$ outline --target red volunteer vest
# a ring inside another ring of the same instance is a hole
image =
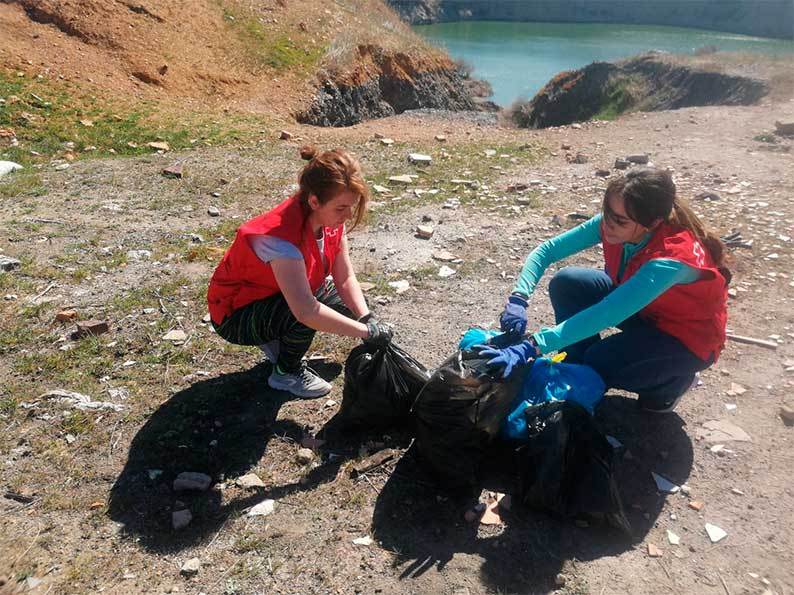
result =
[[[303,207],[293,195],[273,209],[246,222],[238,229],[235,240],[218,265],[211,279],[208,291],[208,309],[213,322],[220,324],[234,311],[250,303],[281,292],[270,265],[261,261],[250,247],[247,237],[253,235],[268,235],[288,241],[297,247],[303,256],[310,287],[313,293],[319,289],[328,273],[332,270],[334,261],[340,251],[344,228],[323,227],[326,266],[322,261],[317,242]]]
[[[663,223],[655,231],[647,244],[628,261],[621,280],[617,279],[622,257],[623,246],[619,244],[609,244],[604,239],[602,222],[601,235],[607,273],[616,285],[626,282],[646,262],[656,259],[672,259],[698,269],[701,273],[701,279],[692,283],[672,286],[639,312],[642,317],[654,323],[658,329],[679,339],[689,350],[705,361],[713,354],[716,361],[724,346],[726,338],[727,308],[727,284],[725,278],[716,267],[709,253],[690,231]]]

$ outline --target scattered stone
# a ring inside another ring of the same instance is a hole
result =
[[[447,139],[446,136],[438,134],[439,135],[435,135],[435,140],[439,142],[446,142]]]
[[[681,493],[685,495],[690,495],[692,490],[690,486],[686,484],[684,484],[680,486]]]
[[[413,182],[413,178],[408,175],[398,175],[396,176],[389,176],[388,180],[395,183],[404,184],[410,184]]]
[[[271,499],[267,499],[252,507],[247,514],[247,516],[267,516],[273,512],[275,508],[275,501]]]
[[[248,489],[252,488],[261,487],[265,487],[264,482],[254,473],[249,473],[236,479],[236,484],[240,487]]]
[[[726,392],[730,396],[740,396],[746,393],[747,389],[741,385],[737,383],[731,382],[730,389]]]
[[[17,268],[21,267],[21,261],[4,255],[0,255],[0,271],[10,271]]]
[[[567,577],[565,574],[559,573],[555,576],[554,583],[555,587],[559,589],[565,587],[565,586],[567,582]]]
[[[219,209],[218,208],[214,206],[210,206],[207,210],[207,214],[212,217],[219,217],[221,213]]]
[[[373,539],[369,536],[366,536],[354,539],[352,543],[355,545],[364,546],[369,546],[373,544],[374,543]]]
[[[572,147],[571,145],[566,143],[562,143],[561,145],[561,149],[567,151],[572,149]]]
[[[185,509],[181,510],[172,512],[172,525],[175,530],[180,530],[188,526],[192,520],[192,515],[191,510]]]
[[[24,169],[20,164],[10,161],[4,161],[0,160],[0,178],[12,172],[19,170]]]
[[[65,170],[70,168],[72,166],[68,163],[64,163],[56,165],[54,169],[57,171],[65,171]]]
[[[630,163],[627,159],[617,158],[615,161],[614,165],[614,169],[623,170],[627,169],[629,167]]]
[[[679,491],[680,487],[662,476],[654,472],[651,472],[654,480],[656,484],[659,491],[663,493],[675,493]]]
[[[297,451],[296,458],[297,462],[303,465],[310,464],[314,459],[314,454],[312,450],[308,448],[301,448]]]
[[[393,289],[394,289],[397,294],[401,294],[407,291],[410,287],[409,281],[405,280],[399,280],[397,281],[389,282],[388,285]]]
[[[429,239],[433,237],[434,231],[434,227],[427,225],[417,225],[416,232],[418,236],[424,239]]]
[[[380,143],[385,146],[391,146],[393,145],[395,141],[394,140],[390,138],[385,137],[380,139]]]
[[[707,442],[728,442],[733,441],[746,442],[750,442],[751,438],[744,430],[728,421],[720,421],[712,420],[704,423],[702,428],[697,430],[696,437]]]
[[[701,501],[695,500],[693,500],[688,503],[689,507],[694,510],[699,512],[705,507],[705,503]]]
[[[676,534],[670,530],[666,530],[668,540],[671,545],[679,545],[680,543],[680,537]]]
[[[148,250],[143,249],[139,250],[133,250],[127,251],[126,255],[128,259],[135,261],[148,260],[152,258],[152,252]]]
[[[204,491],[209,488],[211,481],[211,477],[206,474],[198,472],[180,472],[173,483],[173,491]]]
[[[708,523],[705,524],[705,529],[711,542],[716,543],[722,540],[727,536],[727,532],[721,528],[715,525]]]
[[[61,322],[70,322],[75,319],[77,314],[75,310],[70,309],[66,310],[59,311],[56,315],[56,321]]]
[[[463,185],[469,187],[473,187],[476,183],[476,181],[467,179],[453,179],[449,181],[452,184],[459,185]]]
[[[786,405],[782,405],[779,410],[779,414],[781,418],[786,426],[794,426],[794,409]]]
[[[487,157],[492,157],[496,155],[496,150],[492,149],[487,149],[484,151],[484,155]]]
[[[577,164],[585,164],[590,160],[587,156],[582,153],[577,153],[570,162]]]
[[[385,194],[390,193],[390,189],[384,186],[376,184],[373,185],[373,190],[378,193],[381,194]]]
[[[737,488],[731,488],[731,493],[735,495],[739,495],[742,496],[746,494],[741,490]]]
[[[529,189],[529,185],[525,183],[512,183],[507,186],[506,191],[512,193],[519,192],[523,192]]]
[[[84,337],[89,335],[92,336],[98,336],[109,331],[109,323],[106,321],[92,320],[81,321],[76,323],[76,330],[72,335],[75,339]]]
[[[447,278],[454,275],[456,272],[455,270],[445,265],[441,266],[438,272],[438,276],[443,278]]]
[[[18,299],[18,295],[16,294],[7,294],[4,296],[4,300],[7,301],[13,301]]]
[[[651,543],[647,543],[647,552],[649,557],[656,558],[662,557],[663,553],[658,547]]]
[[[597,169],[594,174],[598,177],[608,177],[611,175],[611,171],[606,169]]]
[[[694,196],[695,200],[712,201],[717,201],[721,200],[719,195],[713,192],[702,192]]]
[[[437,251],[431,255],[433,259],[438,261],[445,262],[451,262],[458,259],[457,257],[451,253],[447,251]]]
[[[572,129],[581,129],[583,128],[581,124],[579,123],[575,123],[571,124],[571,126]]]
[[[76,441],[76,437],[73,435],[69,433],[67,433],[64,438],[67,443],[68,444],[72,444]]]
[[[201,564],[200,558],[195,557],[186,561],[182,566],[180,570],[180,574],[187,577],[191,577],[197,575],[200,568]]]
[[[161,338],[165,341],[176,342],[174,343],[186,341],[188,336],[183,330],[179,329],[175,329],[170,331]]]
[[[170,147],[168,143],[163,141],[156,141],[154,142],[149,142],[146,146],[153,149],[166,152],[170,150]]]
[[[279,133],[279,139],[282,140],[290,140],[293,138],[293,134],[286,130],[281,130]]]
[[[785,121],[787,122],[775,121],[776,130],[776,134],[783,136],[794,136],[794,121]]]
[[[162,170],[162,175],[166,177],[179,178],[183,178],[184,174],[184,168],[182,163],[176,163],[167,167]]]
[[[362,292],[366,293],[366,292],[370,291],[376,287],[376,285],[372,283],[368,282],[359,282],[359,285],[362,291]]]
[[[385,136],[384,134],[379,132],[375,132],[373,136],[376,139],[381,139],[385,138]]]
[[[634,154],[626,156],[626,160],[632,163],[644,165],[644,164],[648,164],[649,160],[649,154]]]

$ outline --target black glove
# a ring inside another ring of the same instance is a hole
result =
[[[368,335],[364,340],[363,338],[364,343],[380,347],[383,347],[389,344],[393,335],[393,330],[388,326],[370,317],[366,322],[368,331]]]

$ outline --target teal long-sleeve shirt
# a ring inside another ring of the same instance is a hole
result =
[[[552,328],[543,328],[533,336],[542,354],[559,350],[620,323],[639,311],[673,285],[691,283],[699,279],[698,269],[671,259],[654,259],[642,265],[630,279],[617,287],[601,301]],[[601,243],[600,229],[601,213],[575,228],[544,242],[529,254],[513,291],[528,296],[533,293],[538,282],[549,265],[595,245]],[[646,245],[650,237],[650,233],[638,244],[624,243],[620,270],[617,278],[622,277],[627,262],[639,250]]]

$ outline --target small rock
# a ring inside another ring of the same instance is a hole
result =
[[[173,483],[173,491],[204,491],[209,488],[211,481],[211,477],[207,474],[196,472],[180,472]]]
[[[726,392],[730,396],[740,396],[746,393],[747,389],[741,385],[737,383],[731,382],[730,389]]]
[[[698,194],[693,197],[697,200],[712,201],[720,201],[720,197],[717,193],[705,191]]]
[[[369,546],[373,544],[374,543],[373,539],[369,536],[366,536],[355,539],[351,542],[355,545],[365,546]]]
[[[390,176],[388,179],[389,181],[401,184],[411,184],[413,180],[412,176],[406,175],[398,175],[396,176]]]
[[[732,441],[751,442],[750,436],[741,428],[727,421],[720,421],[712,420],[704,423],[702,428],[696,430],[696,437],[707,442],[728,442]]]
[[[727,532],[721,528],[715,525],[708,523],[705,524],[705,529],[712,543],[716,543],[722,540],[727,536]]]
[[[142,250],[133,250],[127,251],[126,255],[128,259],[135,261],[148,260],[152,258],[152,252],[149,250],[140,249]]]
[[[212,217],[219,217],[221,213],[219,209],[218,208],[214,206],[210,206],[207,210],[207,214]]]
[[[647,543],[647,552],[649,557],[656,558],[662,557],[663,553],[658,547],[651,543]]]
[[[368,282],[359,282],[359,285],[362,291],[362,292],[366,293],[366,292],[370,291],[376,287],[376,285],[372,283]]]
[[[149,142],[146,146],[153,149],[166,152],[170,150],[170,147],[168,143],[163,141],[156,141],[154,142]]]
[[[105,321],[100,321],[91,319],[93,320],[80,321],[76,323],[76,330],[73,334],[73,338],[79,338],[90,335],[93,336],[98,336],[109,331],[109,323]]]
[[[598,177],[608,177],[611,175],[611,171],[606,169],[597,169],[594,174]]]
[[[384,186],[376,184],[373,185],[373,190],[379,194],[383,194],[390,193],[390,189]]]
[[[21,262],[18,260],[4,255],[0,255],[0,271],[10,271],[17,268],[21,267]]]
[[[555,576],[554,583],[555,587],[559,589],[565,587],[565,586],[567,582],[567,577],[565,574],[559,573]]]
[[[175,530],[180,530],[188,526],[192,520],[192,513],[187,509],[172,512],[172,525]]]
[[[275,508],[275,501],[271,499],[267,499],[252,507],[247,514],[247,516],[267,516],[273,512]]]
[[[186,561],[182,566],[180,570],[180,574],[187,577],[191,577],[196,575],[200,569],[201,563],[200,558],[195,557]]]
[[[243,488],[265,487],[264,482],[254,473],[250,473],[237,478],[236,483],[239,486]]]
[[[188,336],[183,330],[179,329],[175,329],[170,331],[161,338],[165,341],[178,342],[182,342],[186,341]]]
[[[405,280],[399,280],[397,281],[389,282],[388,285],[393,289],[394,289],[397,294],[401,294],[407,291],[410,287],[409,281]]]
[[[438,134],[439,135],[435,135],[435,140],[439,142],[446,142],[447,139],[446,136]]]
[[[699,512],[705,507],[705,503],[701,501],[695,500],[693,500],[688,503],[688,505],[690,508]]]
[[[416,232],[418,236],[424,239],[429,239],[433,237],[434,231],[434,227],[427,225],[417,225]]]
[[[300,448],[297,452],[296,456],[296,460],[301,464],[305,465],[311,463],[314,459],[314,454],[312,450],[308,448]]]
[[[58,165],[53,168],[57,171],[65,171],[65,170],[70,168],[72,166],[68,163],[63,163]]]
[[[614,169],[623,170],[627,169],[628,168],[630,163],[627,159],[617,158],[615,161],[614,165]]]
[[[183,178],[184,174],[184,166],[180,163],[176,163],[167,167],[162,170],[162,175],[166,177],[179,178]]]
[[[632,163],[639,164],[647,164],[649,161],[649,154],[634,154],[626,156],[626,160]]]
[[[589,158],[585,155],[581,153],[577,153],[573,159],[571,161],[572,163],[579,164],[584,164],[588,162]]]
[[[77,314],[75,310],[70,309],[66,310],[59,311],[56,315],[56,321],[61,322],[71,322],[76,318]]]
[[[457,257],[451,253],[447,251],[437,251],[431,255],[433,259],[438,261],[445,262],[451,262],[457,259]]]
[[[667,530],[667,536],[668,540],[671,545],[679,545],[680,543],[680,537],[676,534],[670,530]]]
[[[445,265],[441,267],[440,268],[438,272],[438,276],[443,278],[447,278],[454,275],[456,272],[455,270]]]
[[[492,149],[487,149],[484,151],[484,155],[487,157],[492,157],[496,155],[496,150]]]
[[[393,145],[395,141],[394,140],[390,138],[385,137],[380,139],[380,143],[385,146],[391,146]]]
[[[743,497],[744,493],[743,491],[739,489],[734,487],[735,488],[731,488],[731,493],[735,495],[739,495]]]
[[[9,161],[4,161],[0,160],[0,178],[14,171],[21,170],[25,168],[17,163]]]
[[[775,121],[776,130],[776,134],[783,136],[794,136],[794,121],[785,121],[787,122]]]
[[[279,139],[282,140],[290,140],[293,138],[293,134],[286,130],[281,130],[279,133]]]
[[[786,405],[782,405],[779,410],[779,414],[781,418],[786,426],[794,426],[794,409]]]

